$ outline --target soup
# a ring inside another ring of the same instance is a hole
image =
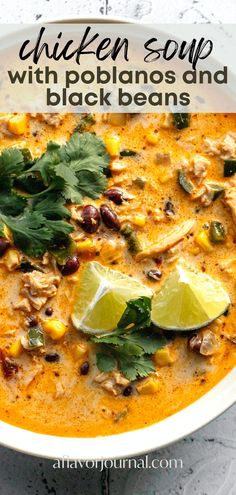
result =
[[[92,437],[128,431],[158,422],[185,407],[207,392],[233,368],[236,356],[235,305],[236,262],[235,254],[236,190],[236,118],[234,114],[145,114],[71,115],[46,114],[24,115],[1,114],[0,196],[0,309],[1,317],[0,340],[1,379],[0,384],[0,419],[6,422],[36,432],[64,436]]]

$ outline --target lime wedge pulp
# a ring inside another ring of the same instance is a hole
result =
[[[89,334],[100,334],[112,331],[117,325],[126,307],[127,301],[143,296],[152,297],[152,290],[145,286],[140,282],[118,271],[110,269],[97,262],[89,262],[84,267],[75,292],[75,300],[72,315],[72,321],[75,328]]]
[[[225,312],[231,302],[229,296],[220,283],[205,273],[195,271],[181,265],[177,265],[175,269],[166,280],[160,290],[154,296],[152,302],[152,322],[157,326],[163,329],[181,331],[198,329],[205,326]]]

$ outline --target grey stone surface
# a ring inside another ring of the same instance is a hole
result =
[[[177,495],[236,495],[236,405],[220,417],[194,434],[160,451],[149,454],[149,459],[182,459],[183,467],[168,469],[110,469],[110,493],[102,490],[101,473],[94,469],[74,469],[54,470],[52,461],[34,458],[0,447],[0,495],[117,495]],[[38,19],[71,15],[114,15],[134,17],[147,22],[236,22],[236,4],[234,0],[168,0],[79,0],[25,0],[0,0],[0,22],[16,23],[21,22],[33,22]]]

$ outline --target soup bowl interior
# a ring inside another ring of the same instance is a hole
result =
[[[189,406],[177,413],[157,423],[147,427],[129,432],[107,436],[98,436],[94,438],[78,438],[57,436],[56,430],[54,436],[36,433],[0,421],[0,443],[5,446],[28,454],[47,458],[58,459],[96,460],[122,458],[139,455],[149,451],[161,448],[174,442],[200,428],[221,414],[236,401],[236,368],[223,379],[207,393]],[[130,19],[124,18],[100,17],[91,17],[81,18],[69,17],[65,19],[46,19],[47,22],[62,23],[68,22],[79,23],[94,22],[92,23],[109,22],[116,23],[137,22]]]

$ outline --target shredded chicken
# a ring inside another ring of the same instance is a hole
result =
[[[64,115],[59,113],[33,113],[32,112],[31,117],[38,118],[42,121],[51,126],[55,127],[59,127],[60,124],[64,117]]]
[[[29,300],[25,297],[21,299],[16,303],[13,306],[14,309],[26,312],[30,312],[31,310],[31,306]]]
[[[233,220],[236,226],[236,184],[231,187],[228,187],[225,192],[225,196],[224,200],[226,205],[230,208]]]
[[[109,392],[116,396],[120,394],[122,392],[123,388],[129,385],[129,380],[124,377],[119,371],[111,371],[113,372],[109,372],[105,373],[105,372],[101,373],[94,378],[95,382],[100,384],[102,388],[103,388]]]
[[[212,155],[216,155],[223,159],[232,159],[236,158],[236,134],[232,132],[228,132],[223,139],[214,140],[209,138],[206,138],[204,144],[205,144],[205,148],[208,153]]]
[[[30,303],[36,310],[40,310],[45,304],[48,298],[54,297],[56,295],[58,286],[60,281],[60,276],[56,275],[53,273],[42,273],[35,270],[29,273],[25,273],[23,276],[24,287],[21,292],[29,299]]]
[[[199,201],[202,206],[204,207],[208,207],[214,200],[214,199],[211,193],[212,193],[211,186],[208,185],[210,184],[204,183],[199,189],[194,191],[192,194],[192,199],[195,200]]]
[[[210,164],[210,160],[201,155],[195,155],[195,156],[192,161],[192,169],[193,173],[196,178],[201,179],[205,178],[207,174],[207,168],[208,168]]]
[[[168,250],[180,242],[193,228],[195,224],[195,220],[187,220],[173,229],[170,234],[168,234],[160,239],[155,243],[147,247],[136,255],[136,261],[140,261],[146,258],[156,258],[159,254]]]
[[[44,365],[36,363],[32,368],[32,369],[25,371],[23,377],[23,383],[26,388],[31,384],[38,375],[42,373],[43,369],[43,366]]]
[[[61,382],[59,381],[57,381],[55,387],[56,388],[55,395],[54,395],[56,399],[60,398],[65,395],[65,388]]]

